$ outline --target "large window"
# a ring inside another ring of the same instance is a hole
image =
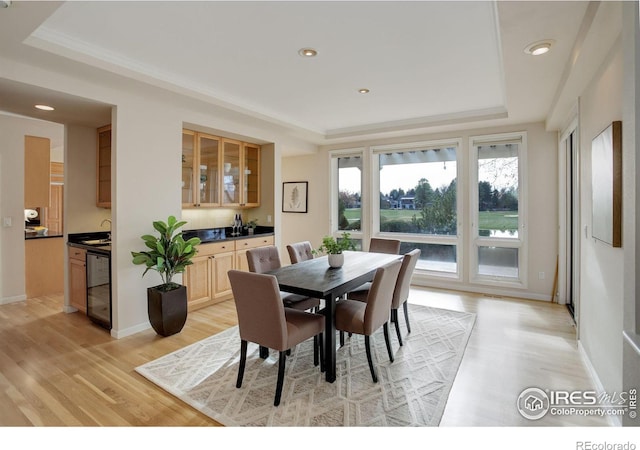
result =
[[[522,212],[522,165],[525,147],[525,134],[508,134],[510,135],[486,136],[473,138],[471,144],[474,181],[471,209],[473,241],[471,254],[473,263],[472,271],[475,281],[485,281],[523,284],[523,273],[524,232]]]
[[[374,181],[378,187],[376,195],[380,202],[373,206],[374,216],[374,232],[382,237],[394,237],[403,240],[401,252],[405,253],[414,248],[419,248],[421,252],[418,269],[443,274],[458,275],[458,182],[458,143],[449,141],[393,146],[378,147],[373,149],[373,162],[379,176]]]
[[[526,148],[526,132],[471,137],[466,146],[461,139],[454,139],[386,145],[331,152],[333,234],[338,237],[345,231],[349,231],[360,249],[367,250],[370,237],[400,239],[402,255],[417,248],[422,251],[416,269],[423,276],[479,284],[489,284],[521,288],[526,286],[525,178]]]

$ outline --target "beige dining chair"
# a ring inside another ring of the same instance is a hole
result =
[[[407,328],[407,332],[411,333],[408,311],[408,299],[410,291],[410,285],[413,272],[421,253],[421,249],[414,249],[403,256],[402,263],[396,283],[393,294],[391,306],[391,321],[394,323],[399,344],[401,347],[403,343],[400,331],[398,317],[398,310],[402,305],[404,312]],[[365,303],[370,292],[362,290],[348,294],[350,299],[360,301]]]
[[[325,319],[323,315],[285,308],[281,300],[276,277],[272,275],[230,270],[228,274],[230,281],[237,311],[239,332],[241,341],[241,352],[236,387],[241,388],[246,364],[248,341],[273,350],[279,351],[278,370],[274,407],[280,404],[284,378],[286,361],[288,350],[310,338],[314,337],[314,366],[320,361],[320,370],[324,372],[323,341],[322,336],[325,325]]]
[[[303,241],[301,242],[294,243],[286,246],[292,264],[307,260],[314,258],[313,251],[312,247],[309,241]]]
[[[392,239],[372,238],[371,237],[369,245],[369,252],[395,254],[399,254],[401,243],[401,241]],[[352,293],[357,293],[356,295],[360,296],[364,295],[366,297],[367,293],[371,287],[371,282],[366,282],[356,288],[351,292],[346,295],[347,299]],[[342,345],[343,341],[340,342]]]
[[[281,267],[281,262],[277,247],[273,246],[267,246],[246,250],[248,264],[250,272],[259,273],[264,273]],[[284,306],[304,311],[311,309],[317,310],[320,304],[320,300],[316,298],[285,292],[280,292]]]
[[[389,338],[388,323],[393,293],[402,262],[398,260],[387,264],[377,269],[366,302],[348,299],[342,300],[336,304],[335,317],[335,328],[342,333],[358,334],[364,335],[366,354],[373,381],[377,384],[378,378],[372,359],[370,339],[374,332],[383,327],[384,336],[389,357],[392,363],[394,360]]]
[[[370,252],[383,253],[395,254],[399,254],[401,242],[399,240],[389,239],[375,238],[371,238],[368,251]]]

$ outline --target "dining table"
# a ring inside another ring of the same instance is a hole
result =
[[[281,291],[303,295],[324,300],[324,307],[319,311],[325,315],[324,352],[325,380],[333,383],[336,379],[336,333],[334,317],[337,302],[342,296],[374,278],[376,269],[402,257],[401,255],[358,251],[344,251],[344,264],[339,268],[330,268],[327,255],[318,257],[279,268],[265,273],[274,275],[277,279]]]

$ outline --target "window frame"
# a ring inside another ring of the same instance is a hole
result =
[[[404,152],[412,150],[421,150],[446,147],[456,147],[456,210],[457,230],[456,235],[425,235],[409,233],[380,232],[380,202],[376,201],[370,204],[371,216],[371,237],[375,237],[400,240],[402,242],[413,242],[424,244],[454,245],[456,249],[456,272],[444,272],[417,267],[415,272],[428,277],[458,281],[462,281],[464,262],[462,231],[463,223],[461,219],[464,210],[462,199],[463,193],[466,188],[463,178],[462,138],[445,139],[372,146],[369,150],[371,170],[371,195],[376,198],[380,198],[380,161],[378,155],[382,153]]]
[[[331,235],[336,238],[341,237],[345,230],[339,230],[338,217],[339,178],[338,171],[338,158],[359,156],[362,160],[361,188],[361,226],[360,231],[349,231],[352,239],[364,241],[368,229],[368,225],[369,208],[364,206],[369,200],[369,193],[366,188],[369,178],[369,167],[366,149],[362,147],[335,150],[329,151],[330,165],[330,212],[331,216],[330,223]]]
[[[468,245],[469,263],[469,282],[476,284],[526,289],[528,285],[527,228],[527,216],[526,218],[528,196],[527,169],[527,131],[512,132],[470,136],[469,141],[469,152],[470,156],[469,167],[469,192],[470,236]],[[519,144],[518,155],[518,238],[502,237],[483,237],[479,235],[479,206],[478,202],[479,194],[478,185],[479,181],[478,172],[478,147],[482,145],[500,144],[515,143]],[[518,278],[498,276],[479,274],[478,254],[480,247],[518,248]]]

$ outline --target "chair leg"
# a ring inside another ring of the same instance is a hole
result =
[[[396,333],[399,343],[400,346],[403,346],[403,343],[399,326],[398,317],[398,311],[397,309],[393,309],[392,308],[391,313],[392,322],[394,322]]]
[[[339,333],[339,339],[340,347],[343,347],[344,345],[344,333],[345,332],[341,331]]]
[[[367,358],[372,377],[374,383],[378,382],[376,371],[373,364],[370,345],[370,336],[366,335],[365,336],[365,345]]]
[[[236,388],[240,388],[242,384],[245,367],[246,362],[247,346],[247,340],[241,340],[241,351],[240,362],[237,379]]]
[[[265,359],[267,359],[269,356],[269,350],[267,347],[261,346],[259,348],[259,354],[260,358]]]
[[[323,333],[321,333],[317,336],[319,336],[319,343],[320,363],[320,367],[321,373],[325,373],[325,363],[324,356],[325,358],[324,349],[324,344]]]
[[[383,325],[383,329],[385,340],[386,345],[390,361],[394,362],[393,354],[389,337],[388,322]]]
[[[274,403],[274,406],[278,406],[280,403],[281,396],[283,385],[285,369],[286,355],[286,351],[279,351],[279,366],[278,371],[276,391]]]
[[[314,366],[318,366],[319,362],[319,357],[318,348],[319,344],[318,339],[318,335],[315,335],[313,339],[314,341]]]
[[[406,322],[407,326],[408,333],[410,333],[411,332],[409,320],[408,309],[408,303],[406,300],[403,304],[403,308]]]

